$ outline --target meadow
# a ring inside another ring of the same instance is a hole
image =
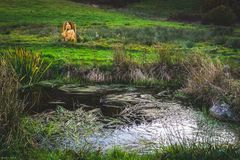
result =
[[[201,50],[210,54],[213,56],[217,56],[233,65],[239,63],[239,39],[240,31],[238,26],[234,27],[221,27],[209,26],[193,23],[186,23],[173,21],[145,18],[138,17],[123,10],[102,9],[69,1],[41,1],[29,2],[25,0],[8,2],[3,0],[1,3],[1,32],[1,48],[4,49],[11,47],[19,47],[28,48],[33,51],[40,52],[48,59],[57,63],[64,64],[83,64],[87,66],[93,66],[94,61],[98,61],[98,65],[107,65],[111,64],[113,52],[112,49],[116,44],[124,44],[126,48],[133,57],[140,57],[142,52],[149,52],[148,55],[152,58],[151,51],[155,44],[160,43],[164,45],[176,45],[173,47],[187,52],[190,51]],[[61,24],[67,20],[74,21],[77,25],[78,33],[80,38],[78,44],[62,44],[59,35],[61,31]],[[144,3],[143,6],[150,7]]]

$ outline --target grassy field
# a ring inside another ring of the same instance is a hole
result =
[[[154,57],[153,52],[154,45],[160,43],[164,45],[170,45],[187,53],[201,50],[214,56],[219,56],[236,67],[240,59],[240,52],[238,46],[234,45],[239,41],[239,27],[231,27],[233,28],[224,27],[204,26],[200,24],[194,24],[155,19],[142,18],[138,16],[134,16],[135,10],[131,9],[139,5],[143,9],[160,12],[164,14],[157,16],[162,17],[167,15],[166,11],[170,10],[176,12],[184,7],[175,3],[166,2],[168,3],[158,2],[154,9],[148,1],[144,1],[139,4],[135,4],[129,7],[134,13],[130,13],[124,10],[110,10],[98,8],[66,0],[53,0],[49,1],[45,0],[27,1],[29,0],[2,0],[0,3],[1,8],[0,23],[1,28],[0,35],[0,47],[2,50],[11,47],[21,47],[28,48],[34,51],[42,53],[45,58],[59,65],[71,64],[88,66],[103,65],[110,65],[112,60],[113,46],[117,44],[124,44],[130,54],[140,60],[143,52],[147,52],[147,56],[150,60]],[[64,44],[60,42],[61,25],[65,20],[70,20],[76,22],[79,34],[83,39],[76,44]],[[186,8],[193,8],[192,3],[188,0]],[[101,37],[96,38],[96,33]]]
[[[8,25],[31,24],[45,24],[58,25],[67,20],[71,20],[75,22],[80,26],[97,25],[105,25],[114,27],[115,26],[139,26],[158,25],[170,27],[185,27],[185,24],[173,22],[168,22],[164,21],[162,22],[156,21],[146,20],[136,17],[132,15],[131,16],[120,13],[113,11],[107,11],[103,9],[100,9],[85,5],[76,3],[68,0],[59,0],[61,1],[53,0],[49,1],[45,0],[30,1],[26,0],[13,0],[11,1],[3,0],[0,2],[1,6],[1,25],[5,25],[10,26]],[[187,25],[188,27],[192,27],[192,25]]]

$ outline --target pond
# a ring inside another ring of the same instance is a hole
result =
[[[98,120],[101,121],[98,130],[84,136],[82,135],[81,128],[76,127],[75,131],[79,131],[79,135],[74,135],[61,134],[61,139],[57,134],[54,138],[58,147],[65,149],[72,149],[77,150],[82,147],[88,145],[94,148],[100,148],[106,150],[117,146],[129,150],[138,150],[145,152],[153,150],[162,146],[167,146],[173,144],[182,144],[189,145],[198,143],[215,144],[234,144],[239,142],[239,126],[228,122],[221,122],[210,117],[192,106],[186,105],[175,100],[171,100],[164,98],[167,92],[158,92],[159,88],[143,87],[135,87],[123,85],[97,85],[93,86],[71,85],[64,85],[59,87],[39,86],[27,92],[29,102],[38,100],[38,103],[34,103],[34,108],[31,112],[39,112],[43,115],[55,110],[57,106],[62,106],[70,112],[75,114],[81,107],[85,111],[98,110],[101,116]],[[44,141],[44,145],[52,145],[48,141]],[[78,118],[74,124],[80,123]],[[76,115],[73,114],[70,119]]]

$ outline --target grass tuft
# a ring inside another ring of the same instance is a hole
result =
[[[41,60],[41,55],[37,53],[33,53],[24,49],[20,48],[19,48],[12,50],[10,49],[2,54],[7,62],[8,63],[9,63],[16,73],[20,82],[23,84],[27,84],[28,85],[38,82],[42,79],[44,75],[50,67],[51,65],[51,63],[46,65],[42,59]]]

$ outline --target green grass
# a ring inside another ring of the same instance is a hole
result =
[[[145,20],[134,16],[127,16],[121,13],[113,11],[108,11],[101,9],[95,8],[70,1],[66,0],[38,0],[34,1],[24,0],[12,0],[10,1],[6,0],[2,0],[0,3],[1,8],[0,9],[1,14],[0,16],[1,22],[0,24],[5,26],[6,25],[33,24],[43,24],[60,25],[67,20],[71,20],[75,22],[79,26],[99,25],[116,26],[125,26],[123,25],[132,26],[138,26],[157,25],[173,27],[179,27],[186,26],[185,24],[174,22]],[[188,27],[192,27],[192,25],[187,25]]]
[[[3,0],[0,2],[1,20],[0,25],[2,29],[0,32],[0,49],[2,50],[11,47],[21,47],[42,53],[44,58],[56,65],[56,67],[67,65],[74,65],[88,67],[97,66],[111,66],[113,54],[112,47],[116,44],[121,43],[125,44],[127,50],[132,57],[141,62],[142,58],[143,52],[148,52],[147,57],[150,61],[156,57],[153,54],[153,45],[157,43],[163,43],[163,45],[169,45],[185,52],[190,52],[196,50],[200,50],[215,56],[220,56],[221,59],[235,67],[237,66],[240,58],[240,52],[239,48],[235,48],[239,31],[239,27],[232,28],[225,28],[195,24],[182,23],[163,20],[152,20],[135,16],[129,12],[109,10],[97,8],[67,0],[50,0],[52,1],[42,0],[31,1],[27,0],[13,0],[11,1]],[[128,9],[134,11],[134,6],[141,6],[145,13],[149,10],[162,12],[163,16],[167,16],[166,11],[174,12],[183,8],[190,10],[195,8],[193,1],[185,0],[178,4],[176,0],[171,0],[165,1],[159,0],[154,7],[150,1],[143,1],[139,3],[131,5]],[[84,39],[80,43],[74,44],[63,44],[59,42],[60,38],[61,24],[67,20],[71,20],[77,23],[79,34]],[[102,38],[96,39],[95,35],[96,31]]]
[[[71,64],[81,66],[92,66],[96,65],[101,66],[111,65],[113,55],[112,48],[115,44],[124,43],[128,51],[135,59],[140,60],[143,52],[149,52],[147,57],[151,60],[155,57],[152,54],[154,44],[159,43],[164,43],[164,45],[170,45],[175,44],[174,47],[188,52],[194,50],[201,50],[215,56],[219,56],[224,60],[237,66],[240,58],[240,52],[238,48],[230,48],[232,42],[227,47],[226,45],[228,38],[238,38],[239,27],[234,27],[232,32],[230,28],[225,28],[210,26],[205,26],[198,24],[193,24],[176,22],[164,20],[153,20],[136,16],[130,12],[123,10],[110,10],[97,8],[68,0],[37,0],[33,1],[27,0],[2,0],[0,3],[0,17],[1,21],[0,24],[1,28],[0,35],[0,49],[2,50],[11,47],[22,47],[30,49],[37,52],[42,52],[44,57],[55,64],[62,65],[66,65]],[[155,12],[162,12],[157,17],[166,17],[169,11],[173,13],[184,8],[189,11],[197,7],[193,1],[188,0],[184,0],[180,3],[175,0],[153,0],[156,5],[152,5],[152,1],[145,0],[140,3],[130,5],[127,9],[135,12],[133,7],[138,7],[148,15],[148,10]],[[59,42],[60,38],[61,24],[68,19],[76,22],[79,33],[83,39],[80,43],[74,44],[63,44]],[[102,38],[96,39],[95,35],[96,31]],[[215,41],[223,43],[217,46]],[[224,37],[218,41],[217,37]]]
[[[84,160],[161,160],[185,160],[189,159],[194,160],[224,160],[229,159],[234,160],[238,160],[240,155],[239,154],[238,149],[233,146],[225,147],[227,146],[205,146],[199,147],[195,146],[191,147],[187,147],[172,145],[174,146],[164,147],[160,150],[157,150],[154,152],[146,154],[142,154],[135,152],[127,152],[120,149],[116,148],[109,150],[105,153],[99,151],[91,152],[93,151],[87,152],[75,152],[70,150],[62,151],[60,150],[50,151],[42,149],[34,149],[26,151],[27,156],[22,156],[21,158],[33,159],[38,160],[48,159],[55,160],[75,160],[79,159]]]

